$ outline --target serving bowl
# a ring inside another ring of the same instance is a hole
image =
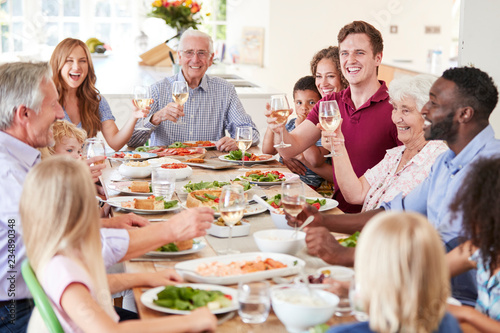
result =
[[[339,302],[338,296],[323,290],[309,290],[302,286],[285,285],[273,287],[271,291],[271,298],[273,310],[281,322],[285,325],[288,332],[297,333],[307,331],[310,327],[327,322],[332,317]]]
[[[146,162],[131,162],[127,163],[122,163],[119,168],[118,170],[120,174],[126,177],[135,178],[143,178],[147,177],[151,175],[152,167]]]
[[[294,237],[295,230],[270,229],[268,230],[264,230],[258,231],[253,234],[255,241],[259,249],[263,252],[269,252],[289,254],[293,255],[303,248],[305,245],[305,232],[297,232],[297,236]]]
[[[284,212],[283,214],[279,214],[275,213],[272,211],[270,211],[271,217],[274,224],[278,229],[284,229],[293,230],[294,228],[288,225],[287,222]],[[281,211],[283,210],[279,209],[277,210]]]

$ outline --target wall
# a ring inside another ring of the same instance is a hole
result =
[[[309,62],[316,51],[329,45],[337,45],[336,36],[342,26],[354,20],[364,20],[373,24],[382,32],[385,42],[384,60],[411,59],[425,71],[427,51],[441,45],[445,54],[450,50],[452,27],[451,9],[454,0],[423,0],[419,1],[407,0],[388,0],[382,1],[352,0],[348,2],[337,0],[317,0],[313,2],[298,0],[258,0],[254,1],[228,0],[228,30],[227,41],[229,49],[238,45],[243,26],[258,26],[265,27],[264,68],[251,68],[252,80],[265,83],[290,94],[294,83],[300,77],[310,73]],[[436,25],[441,27],[441,34],[424,34],[424,25]],[[398,25],[399,34],[389,34],[389,25]]]
[[[500,28],[500,21],[498,16],[500,12],[500,2],[491,0],[462,0],[460,33],[459,64],[463,66],[471,64],[492,76],[498,87],[500,84],[500,66],[498,66],[498,54],[500,54],[500,41],[496,36]],[[500,107],[497,103],[497,106],[490,117],[490,122],[495,130],[497,138],[500,138]]]

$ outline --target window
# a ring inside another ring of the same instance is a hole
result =
[[[226,0],[203,0],[202,12],[205,19],[202,29],[211,35],[214,41],[226,41]],[[210,12],[210,17],[205,15]]]

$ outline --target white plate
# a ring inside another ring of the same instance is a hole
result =
[[[226,287],[214,285],[204,284],[179,284],[178,287],[192,287],[193,289],[214,290],[218,290],[232,297],[232,304],[231,306],[215,310],[211,310],[213,314],[219,314],[228,312],[233,311],[238,309],[237,296],[237,289]],[[173,309],[157,305],[152,301],[157,299],[157,294],[166,288],[162,286],[151,289],[148,290],[141,295],[141,301],[143,305],[149,308],[160,312],[172,314],[188,314],[192,311],[186,311]]]
[[[148,196],[152,195],[152,192],[145,193],[143,192],[133,192],[129,189],[132,183],[132,181],[124,181],[122,182],[114,182],[109,184],[108,187],[113,190],[117,191],[124,194],[128,194],[144,196]]]
[[[285,181],[292,180],[299,178],[300,177],[296,174],[292,173],[286,173],[286,172],[282,174],[284,174],[284,178],[281,178],[284,180],[272,182],[263,182],[255,181],[248,179],[250,177],[245,177],[242,175],[236,178],[244,179],[248,181],[253,184],[265,186],[268,185],[272,185],[281,184]],[[273,171],[271,170],[262,170],[265,171]]]
[[[266,155],[270,156],[270,158],[265,160],[253,161],[244,161],[245,166],[246,165],[266,163],[270,161],[274,161],[275,160],[274,156],[266,154],[260,154],[262,155]],[[219,156],[219,159],[226,162],[229,162],[241,164],[243,162],[240,160],[232,160],[224,158],[230,154],[226,154],[224,155]]]
[[[209,141],[215,145],[212,146],[198,146],[204,148],[207,150],[212,150],[216,149],[215,143],[216,144],[217,141],[203,140],[197,140],[200,141]],[[184,143],[194,144],[197,142],[195,141],[185,141]]]
[[[119,152],[114,152],[106,155],[110,160],[119,161],[141,161],[156,157],[157,157],[157,154],[153,153],[142,152],[128,151],[117,151]],[[139,158],[127,158],[129,157],[122,158],[112,157],[112,156],[117,153],[134,154],[139,154],[142,156]]]
[[[206,247],[206,244],[203,242],[196,242],[198,243],[194,243],[192,248],[187,250],[175,252],[171,252],[151,251],[146,253],[147,255],[157,257],[172,257],[179,256],[196,253],[200,251]]]
[[[319,210],[320,212],[332,209],[337,207],[338,206],[338,202],[336,200],[327,198],[319,197],[316,198],[312,197],[308,197],[305,199],[310,199],[314,200],[318,199],[322,200],[326,200],[325,204],[322,206],[321,206]]]
[[[287,276],[296,274],[303,270],[305,266],[305,262],[301,259],[287,254],[273,253],[254,252],[250,253],[245,253],[198,259],[181,262],[176,264],[175,267],[185,280],[200,283],[206,283],[224,285],[229,285],[236,284],[240,282],[258,281],[271,278],[277,276]],[[288,267],[245,274],[219,277],[213,276],[203,276],[195,273],[199,265],[203,263],[218,262],[224,264],[228,264],[234,261],[253,261],[258,258],[264,260],[268,258],[275,260],[287,265]]]
[[[188,192],[185,187],[187,184],[180,188],[180,192],[187,195],[187,194],[191,192]],[[221,187],[217,187],[219,188],[214,188],[202,189],[205,190],[210,190],[221,189]],[[250,184],[251,188],[243,192],[246,192],[244,193],[251,191],[254,185]],[[195,184],[197,183],[201,183],[199,182],[195,182]],[[229,181],[230,184],[233,182]],[[223,181],[218,181],[221,182]]]
[[[129,201],[133,201],[135,199],[144,199],[144,197],[133,197],[130,196],[126,197],[117,197],[106,200],[108,204],[114,207],[123,209],[124,210],[140,214],[159,214],[179,209],[182,207],[178,202],[176,206],[168,209],[156,210],[147,210],[131,208],[127,208],[121,207],[121,202]]]
[[[338,275],[340,279],[340,280],[345,281],[350,279],[350,277],[353,277],[355,273],[353,269],[348,267],[337,265],[333,265],[335,266],[327,266],[317,269],[316,273],[319,275],[320,274],[324,274],[326,278],[327,277],[330,277],[335,279],[335,276]],[[329,275],[323,273],[326,270],[330,271]]]
[[[229,236],[229,227],[225,226],[220,226],[213,223],[212,223],[211,227],[208,229],[207,233],[213,236],[221,238],[228,238]],[[237,237],[241,237],[249,235],[250,231],[250,223],[245,222],[241,221],[242,225],[234,226],[233,225],[232,232],[232,238]]]
[[[268,209],[264,207],[259,204],[254,204],[252,205],[247,205],[245,209],[244,216],[248,216],[255,215],[265,212]],[[220,215],[220,213],[216,211],[215,213],[214,211],[214,216],[219,217]]]

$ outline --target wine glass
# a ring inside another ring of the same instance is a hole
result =
[[[82,150],[82,157],[86,159],[93,158],[91,157],[98,156],[105,156],[106,154],[105,145],[103,141],[103,140],[96,138],[90,138],[85,140]],[[90,166],[93,166],[95,164],[104,164],[106,160],[102,160],[91,164]]]
[[[243,169],[239,169],[242,171],[246,171],[246,169],[244,169],[244,160],[246,151],[251,147],[252,141],[252,127],[237,127],[236,140],[238,148],[241,150],[242,154],[242,165]]]
[[[296,217],[302,210],[306,202],[305,195],[305,191],[303,182],[299,180],[293,180],[291,181],[285,181],[282,185],[282,193],[281,202],[286,213],[290,214],[292,216]],[[297,230],[297,224],[294,229]]]
[[[189,96],[189,89],[186,81],[174,81],[172,87],[172,97],[175,103],[181,106],[185,104]],[[175,123],[179,125],[185,123],[180,119]]]
[[[134,89],[134,96],[133,103],[137,108],[141,110],[144,109],[149,106],[153,103],[153,99],[151,97],[150,90],[148,86],[135,86]],[[145,123],[144,122],[145,117],[142,117],[142,121],[141,126],[135,128],[136,130],[149,131],[150,129],[145,127]]]
[[[219,252],[222,254],[235,254],[241,251],[231,249],[232,233],[232,227],[243,217],[244,211],[246,207],[246,201],[243,188],[241,185],[226,185],[223,186],[219,200],[219,211],[225,223],[229,226],[229,230],[228,245],[227,249]]]
[[[289,115],[290,115],[291,111],[289,104],[287,100],[286,95],[272,95],[271,97],[270,108],[271,112],[271,117],[276,118],[275,124],[285,124]],[[281,142],[273,147],[278,148],[286,148],[292,146],[289,144],[285,144],[283,140],[283,132],[285,129],[283,128],[281,135]]]
[[[324,101],[320,102],[319,109],[319,120],[321,125],[325,130],[327,132],[334,132],[338,127],[340,123],[341,119],[340,111],[337,102],[334,100],[330,101]],[[334,152],[324,156],[324,157],[328,157],[341,156],[341,154],[337,154],[333,149],[333,144],[332,147],[332,151]],[[326,139],[327,143],[329,139]]]

